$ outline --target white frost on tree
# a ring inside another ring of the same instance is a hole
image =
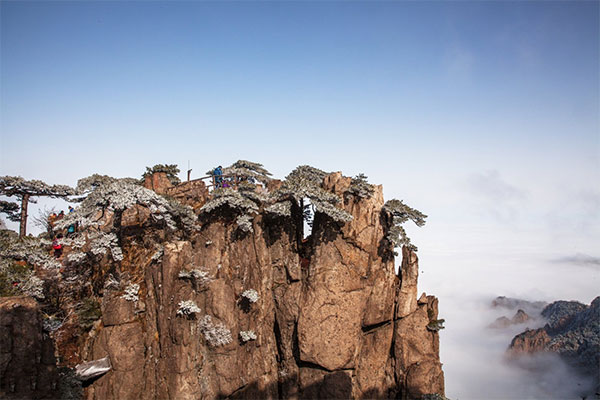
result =
[[[26,294],[30,296],[41,300],[45,298],[43,289],[44,281],[36,276],[32,274],[27,280],[20,285],[20,289]]]
[[[152,255],[151,260],[153,262],[158,262],[163,257],[164,253],[164,247],[162,246],[160,246],[156,252]]]
[[[164,223],[170,230],[176,230],[180,227],[189,231],[193,230],[196,226],[196,217],[191,207],[182,205],[176,202],[172,202],[150,190],[128,180],[116,180],[98,187],[85,198],[75,212],[68,214],[55,225],[55,229],[63,229],[72,224],[78,223],[80,227],[84,228],[97,221],[102,214],[107,211],[118,214],[135,205],[139,205],[149,208],[152,220],[156,223]]]
[[[67,262],[74,264],[79,264],[83,262],[87,257],[87,254],[83,252],[75,252],[68,254],[66,258]]]
[[[256,202],[243,195],[240,191],[235,190],[232,188],[220,188],[214,190],[212,193],[212,198],[200,208],[200,213],[209,213],[223,206],[226,206],[236,211],[243,213],[258,213],[259,208]]]
[[[49,185],[39,180],[26,180],[19,176],[2,176],[0,179],[0,195],[10,197],[15,197],[21,202],[19,219],[20,223],[19,235],[23,238],[26,234],[27,212],[29,202],[35,197],[65,198],[76,194],[77,190],[65,185]],[[0,212],[5,212],[11,220],[17,220],[17,215],[15,207],[16,203],[2,201],[0,204]]]
[[[367,176],[361,173],[351,179],[351,184],[345,194],[346,196],[351,195],[361,198],[369,198],[373,195],[374,191],[374,186],[368,183]]]
[[[204,271],[196,268],[188,271],[184,270],[180,271],[178,275],[179,279],[187,279],[195,281],[199,286],[205,286],[212,281],[212,279],[207,271]]]
[[[184,301],[180,301],[178,305],[178,309],[176,314],[183,317],[189,317],[195,315],[196,313],[200,313],[200,309],[193,300],[188,300]]]
[[[272,195],[278,202],[288,200],[293,200],[302,210],[304,206],[304,199],[308,198],[311,204],[315,207],[315,211],[325,214],[335,221],[342,223],[351,221],[354,218],[348,212],[336,206],[341,201],[340,197],[323,189],[321,184],[327,173],[314,167],[304,165],[296,168],[287,176],[280,189],[279,189]]]
[[[233,175],[244,180],[253,181],[257,181],[265,183],[269,182],[272,178],[270,178],[271,174],[262,164],[245,160],[239,160],[229,166],[222,169],[222,171],[224,176]],[[208,171],[206,175],[212,175],[214,171]]]
[[[284,217],[290,217],[291,215],[291,202],[289,201],[281,201],[283,202],[278,202],[267,207],[265,209],[266,212],[277,216]]]
[[[0,250],[0,259],[4,259],[21,260],[25,261],[29,264],[41,267],[45,269],[58,269],[62,267],[61,263],[49,255],[47,249],[48,243],[42,240],[35,238],[26,237],[19,240],[7,240]]]
[[[257,340],[257,336],[255,332],[251,330],[247,331],[240,331],[239,335],[243,343],[253,340]]]
[[[419,227],[424,226],[427,216],[421,212],[406,205],[401,200],[393,199],[385,203],[382,211],[388,214],[391,219],[391,225],[388,230],[386,237],[394,247],[405,245],[413,251],[417,251],[417,247],[413,245],[407,235],[405,229],[401,226],[410,219]]]
[[[241,230],[245,232],[253,232],[254,230],[252,224],[252,217],[249,215],[241,215],[236,218],[236,223]]]
[[[207,342],[210,346],[215,347],[223,346],[231,342],[232,342],[232,337],[231,332],[226,326],[221,323],[213,323],[211,316],[206,315],[200,319],[198,323],[199,330],[202,332]]]
[[[124,294],[120,297],[128,301],[138,301],[139,299],[138,295],[140,287],[139,284],[131,283],[125,288],[125,290]]]
[[[241,297],[247,299],[248,302],[250,303],[254,303],[258,301],[259,300],[259,296],[257,291],[253,289],[247,289],[249,290],[245,290],[241,295]]]

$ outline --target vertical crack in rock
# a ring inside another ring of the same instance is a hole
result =
[[[278,378],[277,382],[278,392],[278,398],[281,400],[283,399],[283,390],[282,375],[283,375],[282,371],[285,371],[283,364],[285,357],[282,348],[282,342],[281,333],[278,321],[277,314],[274,319],[274,323],[273,330],[276,342],[277,350],[277,356]]]

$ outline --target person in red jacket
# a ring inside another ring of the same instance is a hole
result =
[[[52,246],[54,250],[54,255],[56,258],[60,258],[62,255],[63,250],[62,248],[62,244],[60,240],[61,238],[62,240],[62,234],[59,234],[54,240],[52,244]]]

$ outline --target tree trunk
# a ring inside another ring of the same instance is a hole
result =
[[[23,194],[21,206],[21,211],[20,226],[19,237],[24,237],[26,234],[27,212],[30,195],[28,194]]]

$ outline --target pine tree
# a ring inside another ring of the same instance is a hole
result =
[[[9,197],[15,197],[21,202],[19,219],[20,223],[19,237],[23,237],[26,235],[27,211],[29,202],[35,202],[35,197],[65,198],[76,194],[75,189],[65,185],[49,185],[39,180],[32,180],[28,181],[18,176],[5,176],[0,178],[0,194]],[[9,219],[14,220],[15,216],[14,205],[3,205],[1,212],[7,213]],[[7,203],[10,204],[17,204],[15,203]]]

